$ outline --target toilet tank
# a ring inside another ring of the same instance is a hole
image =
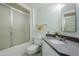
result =
[[[40,45],[41,47],[42,41],[42,37],[34,37],[34,44]]]

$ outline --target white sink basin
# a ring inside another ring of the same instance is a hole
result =
[[[64,44],[62,41],[56,40],[48,40],[54,44]]]

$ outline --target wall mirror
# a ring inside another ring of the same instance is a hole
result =
[[[74,3],[67,3],[67,5],[66,3],[62,9],[61,8],[62,21],[62,31],[67,32],[76,32],[76,4]]]

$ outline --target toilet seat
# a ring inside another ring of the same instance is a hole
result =
[[[33,54],[37,52],[39,47],[38,45],[34,44],[28,47],[27,48],[27,53],[29,54]]]

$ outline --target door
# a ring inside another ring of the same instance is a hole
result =
[[[11,46],[10,37],[11,39],[10,34],[11,30],[10,29],[10,8],[9,8],[5,6],[0,4],[0,50],[2,50]]]
[[[13,36],[12,40],[13,39],[12,41],[14,46],[15,45],[23,43],[28,42],[30,38],[28,37],[30,37],[29,34],[30,36],[29,31],[30,31],[29,26],[29,16],[21,13],[17,11],[13,10],[13,28],[12,26],[13,33],[12,38]]]

